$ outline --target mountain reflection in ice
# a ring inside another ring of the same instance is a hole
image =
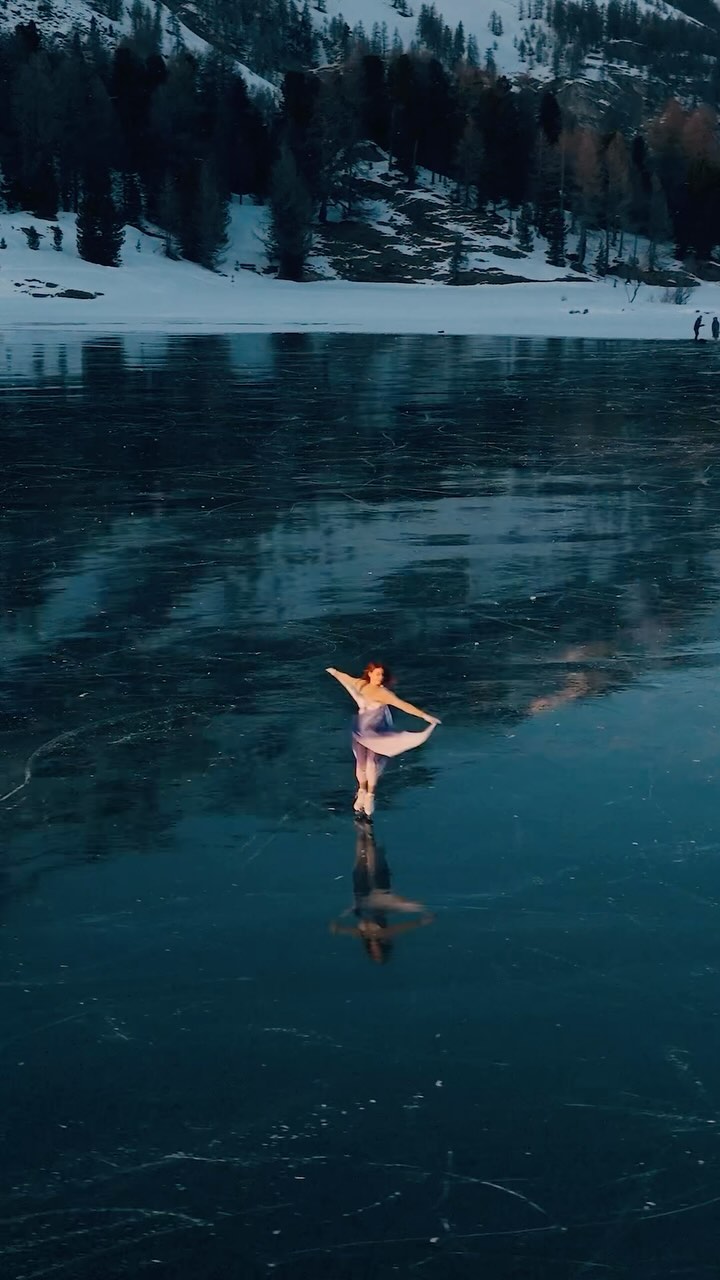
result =
[[[2,1052],[5,1092],[0,1258],[8,1278],[158,1276],[427,1277],[563,1280],[601,1272],[634,1279],[715,1274],[718,1081],[717,978],[720,448],[715,403],[717,353],[709,347],[437,338],[266,336],[102,338],[37,333],[5,344],[0,629],[4,848],[0,877]],[[357,671],[372,656],[398,669],[398,692],[443,718],[426,747],[388,767],[372,832],[353,823],[349,707],[327,687],[326,665]]]

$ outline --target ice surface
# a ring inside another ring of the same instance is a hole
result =
[[[15,337],[4,381],[1,663],[3,856],[1,886],[0,1044],[5,1096],[0,1203],[3,1277],[195,1276],[446,1277],[712,1276],[716,1266],[718,1131],[717,921],[720,899],[717,782],[720,465],[715,388],[707,349],[545,341],[290,335],[89,339],[59,332]],[[354,671],[373,654],[397,667],[397,692],[443,718],[423,750],[388,765],[372,835],[353,824],[349,708],[328,686],[326,665]]]

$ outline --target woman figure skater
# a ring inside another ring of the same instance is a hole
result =
[[[352,748],[355,759],[358,788],[353,807],[356,814],[371,819],[374,811],[377,782],[389,758],[419,746],[426,741],[441,720],[398,698],[388,687],[392,678],[388,667],[381,663],[371,662],[366,667],[361,677],[356,678],[331,667],[325,669],[351,694],[359,708],[352,727]],[[428,722],[429,727],[422,732],[399,731],[394,728],[390,709],[391,705]]]

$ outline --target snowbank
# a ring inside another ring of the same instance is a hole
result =
[[[0,252],[0,338],[8,338],[15,329],[31,327],[78,328],[105,331],[221,332],[226,331],[335,331],[409,334],[427,333],[627,339],[692,340],[692,326],[698,311],[706,318],[702,337],[710,337],[710,319],[720,312],[720,284],[700,284],[686,305],[664,303],[665,289],[642,286],[633,302],[625,285],[612,279],[453,287],[437,283],[415,285],[350,283],[338,280],[298,284],[278,281],[253,272],[264,258],[261,218],[265,211],[249,206],[234,206],[230,247],[222,274],[210,273],[188,262],[170,262],[163,256],[160,239],[128,227],[121,268],[106,268],[83,262],[76,253],[74,219],[63,214],[58,221],[64,232],[63,252],[54,252],[48,226],[24,214],[0,214],[0,232],[9,246]],[[31,251],[20,228],[33,222],[43,236],[39,250]],[[98,296],[79,299],[57,296],[67,288]]]

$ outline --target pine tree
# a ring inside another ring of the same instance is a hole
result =
[[[38,52],[41,48],[42,40],[40,33],[35,22],[32,19],[26,23],[19,23],[15,28],[15,33],[24,57],[29,57]]]
[[[576,265],[584,270],[587,247],[587,234],[588,228],[598,225],[601,215],[601,204],[603,196],[598,138],[592,130],[586,128],[573,133],[572,164],[574,175],[574,184],[573,211],[580,221],[580,232],[576,252]]]
[[[543,94],[540,104],[538,122],[548,144],[552,147],[558,143],[562,129],[562,115],[556,96],[548,91]]]
[[[479,205],[482,195],[481,188],[485,151],[481,132],[471,118],[467,121],[463,135],[457,147],[456,156],[459,184],[462,190],[463,204],[468,207],[470,187],[475,186]]]
[[[529,205],[525,202],[522,206],[517,219],[516,229],[518,249],[523,252],[528,253],[532,251],[534,243],[532,224],[532,212]]]
[[[305,69],[313,66],[316,60],[317,40],[308,3],[306,0],[300,10],[294,0],[290,0],[289,9],[289,21],[284,43],[284,63],[295,69]],[[363,31],[361,39],[365,39]]]
[[[125,172],[122,179],[122,218],[126,225],[139,226],[142,221],[143,211],[142,192],[138,174]]]
[[[642,135],[636,135],[631,146],[631,159],[630,178],[631,194],[629,212],[630,229],[634,235],[634,242],[630,257],[630,264],[636,267],[639,265],[638,252],[638,241],[640,233],[647,227],[649,218],[649,206],[651,190],[651,174],[648,167],[648,158],[647,145]]]
[[[557,204],[550,214],[547,237],[548,241],[548,251],[546,257],[548,264],[559,267],[564,266],[566,262],[565,253],[566,232],[564,210]]]
[[[603,198],[603,222],[605,227],[607,256],[609,262],[610,254],[610,244],[615,244],[618,231],[622,232],[628,219],[631,197],[629,154],[622,134],[616,132],[609,141],[602,154]]]
[[[305,264],[312,242],[312,202],[304,182],[298,171],[293,154],[288,145],[283,143],[272,173],[270,203],[270,222],[268,248],[270,259],[277,264],[279,279],[301,280]]]
[[[328,207],[333,204],[342,206],[345,217],[351,216],[356,199],[361,147],[360,113],[361,109],[362,85],[357,75],[346,74],[324,77],[320,82],[314,101],[311,121],[306,137],[306,145],[316,157],[315,172],[312,179],[312,193],[319,202],[319,219],[322,224],[327,221]]]
[[[672,226],[666,198],[661,183],[657,176],[653,174],[650,201],[648,235],[649,240],[647,262],[648,268],[653,271],[658,265],[658,251],[659,245],[668,240],[672,233]]]
[[[107,266],[118,267],[120,262],[120,252],[124,239],[124,229],[113,200],[109,170],[96,170],[86,175],[76,221],[78,253],[84,260]]]
[[[21,228],[26,237],[28,248],[32,250],[39,250],[41,237],[34,225]]]
[[[178,260],[180,256],[180,233],[182,220],[179,201],[172,176],[166,172],[157,203],[157,222],[164,232],[163,243],[163,249],[165,256],[171,260]]]
[[[53,236],[53,249],[58,252],[62,252],[63,234],[62,229],[56,225],[51,228]]]
[[[562,117],[558,101],[552,93],[544,92],[539,107],[535,165],[535,223],[539,233],[547,238],[550,243],[548,260],[554,265],[563,265],[555,258],[564,258],[564,216],[558,217],[559,211],[564,211],[565,148],[562,136]],[[561,222],[563,244],[560,246]]]
[[[162,7],[160,0],[156,0],[152,28],[153,39],[155,46],[154,52],[161,54],[163,47],[163,30]]]
[[[86,46],[88,57],[93,69],[102,75],[106,71],[109,59],[107,49],[94,14],[90,21]]]
[[[217,183],[207,163],[202,164],[196,200],[195,213],[197,248],[197,262],[208,270],[216,270],[221,253],[228,243],[227,230],[229,221],[228,202],[219,191]]]
[[[50,64],[45,53],[41,53],[19,68],[13,84],[13,115],[16,127],[16,141],[19,165],[19,197],[21,205],[40,218],[53,219],[58,213],[58,195],[54,160],[57,126]]]
[[[456,286],[460,284],[460,275],[467,269],[468,263],[468,256],[464,246],[462,237],[459,233],[454,239],[449,264],[449,283]]]
[[[414,185],[416,173],[419,132],[421,121],[421,86],[419,74],[420,67],[410,55],[403,54],[389,64],[387,82],[390,99],[393,107],[393,128],[391,140],[391,152],[397,165],[406,176],[410,186]]]
[[[162,39],[162,30],[157,5],[154,13],[140,0],[134,0],[129,13],[132,29],[132,49],[142,58],[147,58],[161,53]]]
[[[598,249],[594,264],[594,268],[595,272],[598,276],[603,277],[607,275],[608,267],[608,260],[607,243],[606,239],[603,235],[599,241]]]
[[[168,23],[167,31],[171,41],[171,53],[176,55],[184,50],[185,46],[178,17],[175,13],[171,13]]]

